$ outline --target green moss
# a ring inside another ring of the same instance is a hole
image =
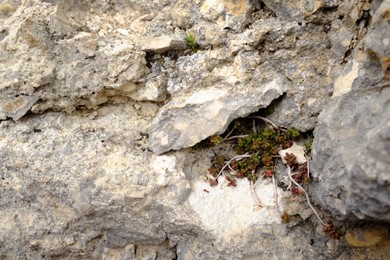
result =
[[[311,152],[312,148],[312,146],[314,138],[309,138],[305,143],[306,152],[309,152],[307,153]]]
[[[272,177],[275,165],[275,160],[277,160],[278,153],[281,149],[285,149],[291,147],[293,141],[300,136],[299,130],[293,129],[285,130],[272,128],[264,126],[256,132],[251,132],[249,135],[235,139],[233,149],[239,155],[248,154],[251,156],[237,161],[233,161],[231,164],[232,169],[236,172],[238,178],[246,177],[251,180],[256,181],[259,177],[259,169],[263,170],[266,177]],[[213,176],[221,170],[224,165],[223,163],[214,163],[209,171]],[[219,143],[224,139],[220,136],[215,136],[211,138],[211,142],[215,144]],[[234,125],[233,130],[241,125],[237,121]]]

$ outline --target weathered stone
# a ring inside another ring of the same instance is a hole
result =
[[[2,104],[0,107],[0,114],[4,114],[4,116],[9,117],[16,121],[18,120],[26,114],[36,102],[39,99],[33,96],[19,96]]]
[[[112,36],[109,42],[92,33],[80,32],[65,39],[53,40],[57,36],[66,34],[72,27],[61,28],[53,27],[54,32],[45,29],[57,17],[60,6],[55,7],[45,4],[29,7],[31,11],[40,10],[42,15],[29,14],[18,26],[10,26],[10,32],[0,43],[2,49],[0,73],[3,79],[0,88],[3,92],[0,102],[6,102],[15,96],[20,95],[33,96],[40,100],[31,110],[36,113],[41,113],[48,109],[72,111],[79,106],[85,106],[92,107],[108,101],[110,96],[120,95],[129,96],[126,89],[129,84],[135,84],[144,80],[144,76],[149,72],[145,61],[143,52],[135,48],[133,43],[121,37]],[[108,89],[115,90],[110,93],[106,91]],[[104,96],[99,99],[95,95]],[[50,33],[56,36],[51,37]]]
[[[294,127],[302,131],[306,131],[314,128],[318,114],[326,103],[329,97],[331,90],[332,79],[331,74],[324,78],[324,71],[329,70],[327,62],[331,53],[329,48],[329,44],[325,31],[313,29],[311,25],[301,25],[296,22],[289,22],[274,18],[270,18],[265,21],[257,21],[252,24],[252,28],[249,29],[241,35],[237,36],[237,41],[231,41],[231,51],[238,48],[255,49],[260,49],[260,57],[264,60],[270,63],[274,70],[286,76],[291,84],[283,98],[279,100],[269,110],[270,113],[269,118],[278,125],[285,127]]]
[[[275,240],[282,241],[287,231],[280,224],[279,214],[275,207],[273,184],[268,182],[258,182],[255,186],[258,197],[267,207],[259,208],[250,194],[248,180],[241,180],[235,189],[226,186],[226,181],[221,177],[220,186],[213,188],[199,176],[193,165],[194,160],[185,153],[177,153],[173,155],[156,156],[146,150],[146,141],[140,133],[149,126],[151,118],[146,115],[152,111],[134,110],[132,104],[117,107],[107,106],[98,110],[92,121],[86,113],[75,113],[71,116],[59,113],[48,113],[17,122],[8,121],[0,123],[1,193],[0,203],[3,221],[0,227],[0,237],[4,238],[0,252],[6,259],[15,256],[22,257],[29,254],[30,258],[51,257],[59,254],[63,257],[74,258],[84,255],[94,258],[122,257],[135,255],[135,260],[145,256],[162,255],[167,259],[173,258],[172,248],[178,245],[184,254],[185,249],[194,252],[197,256],[208,255],[213,258],[220,256],[226,259],[233,259],[241,255],[255,260],[260,245],[262,254],[269,255],[272,250],[266,250]],[[278,187],[279,205],[283,207],[281,191]],[[172,245],[165,245],[165,240],[171,241]],[[30,247],[26,252],[25,243],[29,243]],[[283,244],[277,244],[279,249],[283,250]],[[25,227],[16,233],[18,226]],[[253,249],[247,250],[246,244]]]
[[[387,229],[383,229],[383,227],[370,227],[372,228],[356,229],[352,230],[348,232],[345,236],[346,240],[350,245],[358,247],[367,247],[372,246],[379,243],[380,242],[388,235],[389,230]]]
[[[384,90],[382,94],[376,89],[370,92],[364,91],[351,92],[333,100],[328,104],[328,108],[321,113],[318,125],[315,131],[315,138],[313,146],[315,151],[312,164],[313,176],[318,179],[317,187],[311,190],[317,201],[331,210],[333,214],[339,217],[355,217],[361,219],[376,219],[384,221],[389,221],[390,200],[388,195],[390,191],[389,183],[390,179],[387,173],[390,166],[389,156],[390,146],[389,137],[390,130],[389,119],[390,112],[388,104],[390,97],[388,90]]]
[[[228,187],[222,176],[217,187],[210,187],[204,180],[215,152],[224,151],[231,153],[229,145],[199,150],[189,149],[158,156],[148,150],[148,131],[157,129],[160,116],[171,115],[160,126],[185,127],[179,141],[191,145],[191,131],[205,131],[204,135],[195,134],[197,140],[222,131],[231,120],[257,110],[278,97],[267,110],[278,125],[308,130],[315,126],[318,113],[325,107],[332,93],[333,82],[339,75],[338,85],[348,87],[334,99],[355,93],[370,93],[368,85],[379,90],[384,83],[380,82],[386,73],[387,41],[386,23],[375,17],[371,33],[361,42],[381,1],[334,0],[312,1],[278,2],[281,15],[267,8],[262,1],[203,0],[185,1],[96,0],[92,1],[62,0],[4,0],[0,5],[0,105],[15,113],[0,112],[0,259],[142,259],[146,258],[157,259],[313,259],[327,257],[348,259],[361,253],[376,260],[385,255],[384,238],[372,247],[355,249],[348,244],[335,242],[326,236],[302,197],[292,196],[290,191],[282,191],[285,175],[283,165],[278,165],[275,174],[281,187],[274,187],[269,179],[261,179],[254,185],[256,194],[266,207],[260,208],[246,180],[238,181],[237,187]],[[142,50],[141,40],[165,36],[178,39],[183,45],[187,32],[195,33],[199,47],[198,53],[171,50],[156,54]],[[365,159],[362,169],[380,167],[385,159],[371,156],[374,149],[386,151],[388,127],[377,123],[377,129],[368,129],[367,138],[372,141],[359,158]],[[280,213],[275,206],[275,190],[281,209],[292,215],[292,222],[281,225]],[[377,111],[388,113],[376,107],[371,111],[375,120]],[[355,104],[372,108],[358,98]],[[317,188],[326,199],[329,190]],[[7,120],[7,116],[16,119],[24,114],[22,121]],[[381,94],[387,95],[389,88],[383,88]],[[157,145],[157,149],[176,149],[170,148]],[[383,35],[384,41],[378,40],[376,35]],[[37,115],[25,116],[28,110]],[[383,173],[379,180],[388,181]],[[151,132],[151,139],[160,142]],[[348,112],[342,120],[349,121]]]
[[[284,164],[288,163],[287,162],[284,158],[285,157],[287,153],[292,154],[295,156],[296,156],[296,161],[298,164],[302,164],[307,162],[307,160],[305,156],[305,151],[303,146],[298,145],[294,142],[292,146],[290,148],[284,149],[279,151],[279,155],[280,155]]]
[[[174,99],[161,108],[158,114],[154,120],[151,127],[149,144],[151,149],[158,154],[171,150],[176,150],[194,145],[200,141],[212,135],[224,132],[228,126],[230,122],[237,118],[246,116],[256,111],[261,108],[267,107],[272,101],[281,95],[287,90],[287,82],[283,76],[275,74],[272,80],[267,80],[264,76],[271,72],[272,67],[262,66],[253,71],[245,65],[251,62],[256,63],[256,53],[242,53],[236,57],[235,61],[232,65],[233,71],[229,72],[227,67],[216,69],[210,74],[203,73],[202,69],[208,64],[196,64],[203,59],[199,58],[205,55],[200,53],[195,56],[195,64],[189,63],[187,70],[194,70],[193,78],[185,78],[185,74],[177,75],[179,77],[175,79],[179,82],[185,80],[197,81],[198,85],[194,86],[184,85],[182,94],[176,94]],[[218,82],[217,79],[222,79],[227,72],[231,74],[224,81]],[[256,80],[249,81],[253,76]],[[198,74],[201,78],[195,78]],[[209,80],[215,81],[212,84]],[[249,61],[250,56],[253,60]]]
[[[118,259],[123,260],[134,260],[135,258],[135,246],[132,244],[130,244],[124,248],[105,248],[103,249],[102,260]]]
[[[390,123],[390,108],[388,104],[390,100],[390,93],[388,89],[380,89],[377,84],[385,77],[384,70],[379,64],[382,60],[380,55],[372,57],[360,51],[355,53],[355,58],[335,82],[335,96],[321,114],[315,132],[313,164],[312,162],[313,175],[318,181],[315,188],[311,190],[316,200],[340,218],[373,219],[390,222],[390,198],[390,177],[387,173],[390,168]],[[376,50],[380,54],[386,55],[383,44],[387,44],[385,39],[390,38],[388,27],[384,28],[376,24],[382,24],[383,10],[388,9],[389,2],[385,1],[374,18],[375,23],[371,26],[376,34],[367,33],[367,37],[371,40],[364,40],[365,44],[373,47],[364,51],[370,53]],[[375,36],[378,44],[373,44]]]
[[[246,26],[248,22],[250,15],[253,10],[253,7],[251,1],[243,0],[237,0],[239,1],[231,0],[205,0],[200,8],[202,17],[208,20],[214,21],[221,25],[225,28],[229,28],[235,30],[239,30]]]
[[[286,17],[303,18],[309,16],[317,11],[321,7],[325,6],[325,1],[321,0],[309,0],[311,1],[303,0],[293,0],[295,1],[287,0],[263,0],[264,4],[274,12],[278,16],[282,17]]]
[[[268,225],[280,222],[279,214],[276,208],[274,197],[274,192],[279,192],[279,199],[282,197],[280,188],[275,191],[271,182],[260,182],[254,185],[254,189],[260,202],[266,207],[260,208],[254,196],[247,196],[251,189],[248,180],[237,180],[237,187],[233,188],[227,186],[228,181],[222,175],[218,181],[219,185],[216,188],[210,187],[209,183],[202,180],[193,182],[193,191],[188,201],[195,211],[206,230],[212,234],[218,244],[224,244],[228,242],[238,243],[240,239],[240,235],[244,233],[249,232],[248,227],[256,225]],[[219,211],[211,214],[210,208],[217,207]],[[235,220],[237,215],[241,215],[239,223]],[[283,207],[282,201],[278,201],[279,205]],[[267,234],[267,229],[262,231]]]
[[[159,75],[157,76],[152,78],[147,81],[144,87],[142,87],[138,88],[135,92],[130,95],[131,98],[137,101],[150,101],[161,102],[166,100],[166,93],[167,77],[164,75]]]
[[[384,77],[386,81],[390,81],[390,34],[389,30],[390,26],[390,2],[385,0],[377,11],[373,19],[373,23],[372,27],[367,35],[364,40],[363,44],[367,52],[371,55],[373,59],[377,59],[381,64],[383,69]],[[379,41],[378,35],[382,35]]]
[[[185,39],[179,40],[177,40],[171,37],[165,36],[155,38],[142,40],[141,42],[142,50],[148,52],[163,53],[168,51],[177,50],[184,50],[188,47],[187,46]]]
[[[182,28],[186,29],[190,28],[196,23],[200,20],[200,10],[198,6],[198,5],[200,1],[198,0],[195,1],[177,0],[171,11],[171,18],[174,25],[180,28]]]
[[[13,13],[14,13],[16,9],[17,3],[13,3],[9,1],[2,1],[0,4],[0,18],[4,18],[8,17]]]

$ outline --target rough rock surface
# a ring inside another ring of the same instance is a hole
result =
[[[357,117],[347,117],[345,125],[361,122],[358,129],[367,130],[362,136],[368,140],[358,156],[365,159],[356,172],[366,174],[361,169],[386,167],[386,143],[388,125],[376,123],[376,128],[369,128],[370,119],[386,120],[386,98],[390,89],[384,88],[379,96],[377,84],[388,73],[386,41],[378,41],[376,37],[387,24],[378,18],[371,19],[378,9],[378,17],[387,17],[380,1],[335,0],[313,1],[274,1],[282,4],[275,6],[270,1],[196,0],[158,1],[124,0],[77,1],[73,0],[2,0],[0,6],[0,158],[0,259],[288,259],[351,259],[366,256],[376,259],[385,258],[389,243],[387,233],[359,227],[347,233],[346,240],[336,241],[327,236],[302,197],[297,197],[266,180],[262,180],[252,186],[244,179],[234,188],[229,187],[221,176],[218,187],[211,187],[204,179],[217,148],[201,150],[184,149],[157,156],[151,149],[158,153],[172,149],[178,150],[224,130],[231,120],[266,107],[270,118],[281,126],[298,128],[304,131],[314,129],[319,114],[333,94],[332,107],[350,96],[352,101],[363,104],[362,115],[371,117],[362,121]],[[198,51],[183,50],[185,39],[189,32],[197,37]],[[291,216],[291,222],[283,224],[274,201]],[[321,152],[317,135],[315,145],[320,164],[326,160],[325,168],[332,164]],[[314,162],[316,178],[322,179],[329,189],[329,178],[323,178]],[[314,198],[328,194],[328,190],[317,187]],[[377,193],[386,208],[385,192],[378,187]],[[385,182],[388,175],[374,171],[375,177]],[[284,165],[278,165],[278,176],[284,177]],[[377,86],[376,90],[364,89],[365,84]],[[266,207],[260,209],[254,193]],[[331,201],[329,196],[324,196],[324,205]],[[358,93],[368,93],[367,100]],[[363,192],[371,202],[374,197]],[[319,212],[324,217],[332,217],[325,212]],[[377,184],[371,180],[369,188]],[[372,150],[376,157],[369,157]]]
[[[373,25],[361,45],[363,50],[356,51],[355,55],[335,82],[335,88],[334,97],[320,115],[317,127],[315,131],[314,154],[312,166],[313,174],[318,181],[312,193],[318,202],[326,207],[336,216],[343,218],[371,219],[390,222],[390,216],[390,91],[387,87],[390,76],[389,71],[390,45],[390,25],[388,16],[390,9],[390,1],[385,1],[379,8],[373,18]]]
[[[77,112],[70,116],[60,113],[52,112],[17,122],[9,121],[1,123],[0,148],[1,162],[1,214],[2,224],[0,228],[1,258],[20,258],[39,259],[45,257],[76,258],[80,257],[109,259],[113,256],[124,259],[125,255],[134,255],[135,259],[156,259],[156,254],[163,259],[213,259],[220,257],[225,259],[271,257],[275,250],[293,257],[304,255],[309,257],[328,250],[325,244],[327,238],[311,229],[310,225],[304,228],[289,230],[282,224],[274,202],[272,182],[259,182],[256,186],[256,192],[266,207],[259,208],[250,193],[248,180],[242,180],[235,189],[227,187],[222,176],[218,187],[213,188],[198,174],[204,174],[205,165],[209,163],[209,154],[189,155],[185,153],[157,156],[147,150],[147,141],[143,130],[148,126],[158,106],[144,103],[138,111],[131,102],[124,106],[106,106],[94,112]],[[313,238],[320,247],[314,253],[307,242],[304,246],[291,242],[298,238],[308,241]],[[279,189],[279,205],[283,207],[283,191]],[[194,160],[199,155],[203,160]],[[302,211],[297,204],[295,210]]]
[[[318,202],[332,211],[334,215],[345,218],[353,216],[360,219],[375,219],[385,221],[390,221],[390,201],[389,197],[390,191],[390,177],[389,173],[390,165],[390,95],[389,90],[385,90],[381,93],[376,89],[372,91],[360,91],[346,94],[329,103],[329,107],[321,113],[315,133],[314,152],[312,171],[318,182],[312,193],[316,197]]]
[[[253,72],[254,83],[241,80],[241,75],[245,75],[245,71],[240,71],[235,75],[224,78],[229,84],[220,80],[228,68],[224,67],[219,70],[215,69],[214,83],[207,88],[203,89],[194,88],[189,94],[182,90],[183,95],[177,94],[174,99],[166,104],[159,112],[154,120],[150,130],[151,135],[149,145],[152,150],[159,154],[173,149],[177,150],[183,148],[190,147],[210,136],[217,133],[223,133],[226,129],[231,121],[237,118],[246,116],[268,106],[271,102],[282,94],[287,90],[287,81],[282,75],[274,75],[274,80],[262,83],[262,72],[267,72],[268,69],[263,66],[259,66],[257,70]],[[248,60],[248,56],[243,59],[238,55],[238,61],[233,63],[232,67],[242,67]],[[256,53],[252,53],[251,58],[256,59]],[[248,82],[245,85],[239,82]],[[180,84],[175,84],[176,87],[180,87]]]

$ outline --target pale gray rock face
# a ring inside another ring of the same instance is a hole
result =
[[[71,36],[64,39],[56,39],[56,33],[65,35],[65,31],[53,32],[47,29],[53,19],[59,20],[66,25],[72,25],[59,17],[61,4],[57,7],[38,2],[36,6],[27,7],[25,17],[16,17],[14,23],[19,25],[7,28],[8,34],[0,43],[2,54],[0,58],[0,74],[3,79],[1,86],[2,95],[0,99],[1,104],[10,103],[16,95],[33,96],[40,101],[31,108],[34,113],[41,113],[48,109],[72,111],[78,106],[93,107],[106,102],[110,96],[119,95],[127,96],[141,84],[149,70],[146,66],[145,53],[135,48],[134,43],[120,34],[113,34],[106,38],[95,33],[83,32],[72,32]],[[62,30],[65,26],[52,28]],[[38,9],[40,14],[35,13]],[[21,113],[25,108],[21,108]]]
[[[386,88],[379,94],[363,87],[378,83],[387,72],[387,34],[382,33],[387,23],[375,22],[368,37],[364,37],[380,1],[361,1],[349,0],[299,1],[280,1],[279,12],[267,1],[229,0],[160,1],[132,0],[102,0],[88,1],[66,0],[5,0],[0,3],[0,161],[0,259],[272,259],[321,259],[325,258],[350,259],[362,250],[370,256],[373,251],[352,248],[326,237],[303,197],[295,197],[266,179],[254,184],[253,189],[265,207],[259,207],[247,179],[239,180],[236,188],[230,188],[222,175],[216,188],[204,179],[216,150],[181,150],[211,135],[222,132],[232,120],[264,108],[269,108],[269,117],[281,126],[309,130],[315,127],[318,115],[331,97],[334,84],[334,102],[340,105],[340,115],[356,110],[335,102],[350,96],[354,106],[362,105],[360,112],[369,119],[346,116],[345,127],[359,121],[359,129],[366,130],[365,150],[356,152],[361,160],[353,165],[357,178],[344,185],[361,186],[360,180],[367,175],[367,168],[376,169],[374,178],[387,185],[387,175],[381,173],[388,162],[388,138]],[[196,36],[199,50],[184,50],[185,37],[190,32]],[[320,121],[327,135],[337,126],[326,120],[336,119],[336,115],[329,114]],[[323,178],[317,166],[326,161],[324,168],[334,166],[315,145],[320,155],[315,173],[318,179]],[[276,202],[293,217],[290,223],[282,224]],[[355,195],[347,199],[350,204],[344,205],[353,215],[357,199]],[[388,207],[382,191],[371,191],[382,200],[384,209]],[[329,196],[323,196],[324,202],[315,193],[316,202],[333,203]],[[284,180],[284,166],[278,165],[278,174]],[[365,213],[377,219],[384,211]],[[364,46],[370,53],[354,51],[357,46]],[[333,184],[325,177],[324,185],[331,189]],[[336,135],[335,139],[343,146],[347,142]],[[318,191],[326,195],[330,191],[319,186]],[[375,128],[369,129],[371,117],[375,122]],[[374,206],[373,197],[362,191]],[[356,93],[369,93],[367,100]],[[378,184],[370,179],[370,190]],[[176,150],[163,155],[155,155],[172,149]],[[376,41],[381,33],[386,41]],[[344,209],[329,209],[337,214]],[[168,41],[150,41],[163,38]]]
[[[388,88],[381,88],[389,84],[380,82],[389,77],[388,64],[390,35],[389,30],[389,23],[386,16],[390,7],[390,1],[385,1],[380,7],[373,19],[372,27],[363,42],[364,51],[357,51],[353,59],[334,83],[335,88],[334,97],[321,114],[315,131],[314,154],[312,166],[313,174],[318,181],[311,191],[318,203],[326,207],[336,216],[341,218],[362,219],[371,219],[390,222],[390,177],[389,173],[390,165],[390,92]]]
[[[183,50],[187,49],[186,43],[185,39],[177,40],[171,37],[163,36],[162,37],[158,37],[144,40],[141,42],[142,48],[143,51],[148,52],[163,53],[168,51],[177,50]]]
[[[52,112],[14,122],[10,120],[0,123],[0,193],[0,206],[2,221],[0,228],[0,258],[27,258],[31,259],[52,258],[74,259],[82,257],[109,259],[141,259],[145,256],[154,260],[158,256],[164,259],[205,259],[226,259],[271,257],[276,249],[283,255],[309,258],[327,251],[323,236],[315,232],[310,226],[290,230],[280,223],[279,213],[275,208],[273,184],[269,182],[259,182],[256,186],[259,197],[267,207],[261,208],[257,206],[254,197],[248,196],[250,187],[248,180],[240,180],[234,189],[227,186],[227,181],[221,176],[220,186],[213,188],[201,178],[210,160],[209,154],[200,153],[196,155],[184,153],[157,156],[147,150],[146,132],[158,107],[150,103],[142,103],[142,107],[136,110],[131,102],[120,106],[105,106],[93,112],[77,112],[72,115]],[[291,242],[299,238],[312,239],[320,246],[314,253],[311,248]],[[284,209],[284,192],[278,187],[279,203]],[[302,204],[298,204],[297,211],[302,212]]]
[[[274,12],[277,16],[286,17],[302,18],[309,16],[314,13],[320,8],[325,6],[326,1],[320,0],[298,0],[294,1],[288,0],[263,0],[264,4]]]
[[[390,90],[385,90],[381,93],[376,89],[372,91],[360,91],[346,94],[329,103],[329,107],[320,114],[318,126],[315,131],[314,154],[312,165],[312,173],[317,180],[316,184],[311,191],[317,202],[329,209],[336,216],[343,218],[374,219],[384,221],[390,221],[389,213],[390,209],[390,177],[389,173],[390,165],[390,105]]]
[[[256,62],[256,53],[239,53],[230,67],[215,68],[210,74],[200,69],[207,67],[208,62],[201,58],[192,61],[188,59],[188,67],[182,69],[192,73],[192,77],[187,79],[186,74],[177,74],[174,80],[181,83],[180,91],[173,92],[174,99],[161,108],[151,126],[149,145],[151,150],[158,154],[174,149],[175,150],[192,146],[204,139],[216,133],[223,133],[231,121],[237,118],[246,116],[268,106],[274,100],[284,93],[287,89],[288,81],[281,75],[274,72],[273,80],[267,80],[266,76],[273,74],[271,66],[260,66],[253,72],[248,70],[245,65],[250,62]],[[172,86],[180,87],[180,84],[171,83]],[[255,79],[247,82],[247,78]],[[190,84],[186,80],[194,82]]]

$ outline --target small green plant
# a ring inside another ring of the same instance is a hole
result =
[[[239,119],[233,122],[225,134],[212,136],[205,141],[209,146],[216,146],[225,141],[229,141],[229,146],[233,149],[236,154],[233,158],[229,158],[216,154],[212,161],[212,165],[208,170],[208,176],[209,182],[212,187],[219,185],[218,181],[220,176],[224,176],[228,187],[237,187],[237,179],[248,178],[252,195],[256,200],[259,207],[265,207],[258,198],[255,191],[255,186],[256,182],[262,179],[268,178],[272,181],[274,188],[274,195],[275,205],[281,217],[282,223],[287,223],[291,221],[291,217],[286,211],[282,211],[278,204],[276,165],[282,154],[280,151],[292,147],[297,139],[303,135],[298,130],[293,128],[289,129],[284,129],[277,126],[270,120],[266,118],[258,116],[252,116],[245,119]],[[308,157],[304,153],[303,155],[306,159],[304,163],[299,163],[295,154],[286,152],[283,156],[283,161],[287,169],[287,175],[289,183],[287,189],[293,194],[299,196],[305,196],[308,205],[320,222],[324,227],[324,232],[334,239],[340,239],[343,235],[339,228],[335,227],[331,222],[325,223],[311,203],[309,196],[306,190],[307,186],[311,181]],[[306,152],[310,152],[311,148],[313,137],[309,135],[306,145]],[[260,119],[267,124],[260,125],[255,122],[255,119]],[[251,133],[247,134],[248,126],[252,129]],[[252,120],[250,124],[246,123],[248,118]]]
[[[235,178],[247,178],[251,181],[255,181],[260,177],[260,173],[266,177],[272,177],[274,173],[275,161],[278,156],[278,152],[282,149],[285,149],[291,147],[292,143],[300,134],[298,130],[294,129],[284,130],[277,128],[263,127],[257,131],[253,132],[248,135],[241,135],[223,138],[220,136],[214,136],[210,138],[210,142],[216,145],[225,140],[236,139],[234,149],[238,156],[230,160],[228,167],[235,172]],[[221,156],[217,156],[214,165],[209,169],[209,173],[217,179],[223,170],[227,160],[220,160]],[[235,124],[233,130],[237,128],[240,124]]]
[[[312,146],[314,138],[313,139],[312,137],[308,139],[305,143],[306,152],[309,153],[311,152],[312,148]]]
[[[186,40],[187,46],[193,51],[191,52],[196,52],[198,47],[198,45],[196,37],[193,33],[189,32],[187,35]]]

